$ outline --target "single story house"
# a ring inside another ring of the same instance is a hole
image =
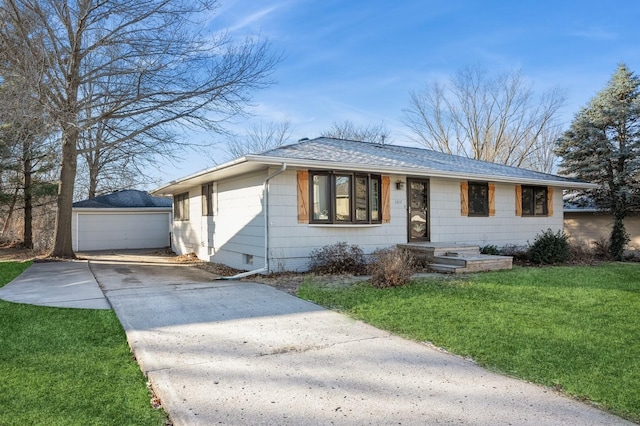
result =
[[[74,251],[84,251],[118,249],[161,248],[170,246],[170,235],[172,211],[172,199],[168,197],[154,197],[144,191],[134,190],[124,190],[73,203],[72,212],[72,246]]]
[[[593,248],[594,243],[609,239],[613,226],[613,216],[609,211],[603,210],[597,207],[593,201],[587,197],[573,193],[569,193],[564,195],[564,231],[569,237],[571,242],[585,245],[586,247]],[[640,212],[636,211],[629,214],[624,220],[625,231],[629,234],[630,240],[627,245],[627,249],[632,250],[640,250]]]
[[[252,154],[171,182],[153,191],[154,195],[172,195],[174,202],[174,219],[172,229],[172,249],[179,254],[193,252],[201,259],[245,270],[302,271],[307,269],[311,250],[342,241],[358,245],[368,254],[377,249],[409,242],[462,243],[482,245],[524,245],[545,229],[563,230],[563,188],[593,188],[594,185],[563,177],[451,155],[419,148],[343,140],[321,137],[277,148],[258,154]]]

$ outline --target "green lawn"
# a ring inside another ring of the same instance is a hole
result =
[[[307,280],[301,287],[297,295],[330,308],[342,311],[378,327],[418,341],[428,341],[459,355],[470,356],[481,365],[506,374],[560,389],[569,394],[592,401],[607,410],[635,421],[640,421],[640,264],[607,264],[595,267],[516,268],[512,270],[439,279],[425,279],[400,288],[380,290],[364,283],[346,288],[319,285]]]
[[[52,308],[11,303],[0,300],[0,425],[163,425],[167,421],[164,413],[151,407],[150,398],[145,379],[129,350],[124,332],[113,311]],[[30,263],[0,262],[0,288],[28,267]]]

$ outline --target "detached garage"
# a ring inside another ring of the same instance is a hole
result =
[[[160,197],[154,197],[143,191],[133,190],[124,190],[74,203],[72,217],[72,234],[74,251],[84,251],[118,249],[160,248],[170,246],[170,233],[172,209],[172,202],[170,198]]]

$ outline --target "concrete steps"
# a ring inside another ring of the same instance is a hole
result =
[[[512,269],[513,259],[511,256],[503,256],[487,255],[481,254],[479,246],[450,243],[408,243],[406,244],[399,244],[398,247],[411,251],[413,255],[417,258],[427,262],[429,269],[439,272],[450,273],[460,273],[499,270],[508,269]]]

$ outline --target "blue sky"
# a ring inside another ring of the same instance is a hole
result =
[[[227,29],[231,36],[241,39],[247,36],[269,39],[274,50],[284,55],[275,72],[276,85],[254,94],[251,118],[230,123],[231,129],[240,132],[254,121],[291,121],[295,139],[318,136],[334,123],[348,119],[359,125],[384,122],[391,133],[392,144],[408,144],[408,133],[402,122],[402,110],[409,105],[409,92],[436,80],[443,81],[465,66],[476,65],[500,72],[518,69],[533,82],[536,93],[558,85],[568,91],[568,101],[561,118],[568,125],[576,112],[599,90],[604,87],[619,63],[623,62],[640,75],[640,1],[624,0],[606,4],[602,1],[422,1],[254,0],[221,0],[219,9],[209,24],[212,31]],[[187,156],[185,161],[164,170],[163,181],[174,179],[214,165],[201,156]],[[204,142],[218,138],[207,136],[194,136]]]

